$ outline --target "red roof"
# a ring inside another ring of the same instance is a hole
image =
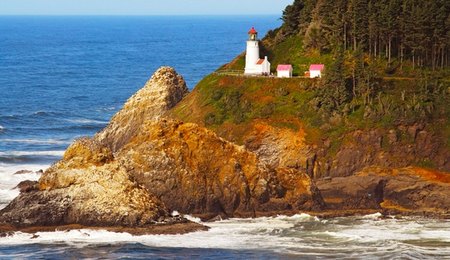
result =
[[[248,33],[249,34],[257,34],[257,32],[253,26]]]
[[[277,67],[277,71],[288,71],[292,70],[292,65],[288,64],[279,64]]]
[[[258,65],[263,64],[263,62],[266,60],[262,59],[259,59],[256,64]]]
[[[313,71],[322,71],[324,68],[325,67],[324,64],[311,64],[309,70],[311,71],[315,70]]]

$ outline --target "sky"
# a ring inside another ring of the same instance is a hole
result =
[[[0,15],[246,15],[258,15],[275,14],[280,15],[285,7],[293,2],[293,0],[0,0]]]

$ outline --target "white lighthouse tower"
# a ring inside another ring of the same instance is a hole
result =
[[[247,41],[246,57],[246,61],[245,70],[244,74],[249,75],[270,75],[270,64],[268,60],[267,55],[264,59],[260,59],[259,46],[259,41],[257,37],[258,33],[253,26],[248,33],[249,37]]]

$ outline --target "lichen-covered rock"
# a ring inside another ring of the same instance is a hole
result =
[[[113,155],[111,151],[108,147],[104,146],[99,142],[93,139],[84,137],[76,140],[68,147],[63,156],[62,162],[67,163],[66,167],[77,168],[86,168],[93,165],[98,166],[104,165],[104,164],[113,160]]]
[[[188,92],[184,80],[171,68],[163,67],[156,72],[143,89],[139,90],[112,119],[109,125],[93,138],[82,138],[75,141],[67,150],[62,159],[47,170],[40,179],[38,185],[34,184],[0,212],[0,224],[30,227],[37,226],[80,224],[90,226],[119,226],[142,227],[158,221],[170,220],[169,211],[177,210],[183,213],[202,214],[206,217],[223,216],[254,216],[260,212],[272,212],[321,209],[323,202],[310,177],[300,168],[285,167],[287,163],[268,165],[254,153],[219,137],[213,132],[196,124],[161,118],[167,110],[175,105]]]
[[[175,106],[188,92],[185,80],[172,67],[160,67],[153,75],[150,80],[146,83],[144,87],[127,100],[124,106],[119,112],[115,114],[106,128],[95,136],[95,140],[110,148],[114,153],[129,141],[137,132],[144,121],[158,118],[171,108]]]
[[[20,226],[66,225],[74,223],[91,226],[141,226],[155,223],[159,219],[168,217],[167,210],[159,200],[153,196],[145,189],[132,180],[126,171],[115,163],[110,163],[103,166],[92,166],[82,169],[66,168],[64,164],[60,163],[45,172],[39,182],[41,191],[30,191],[22,194],[2,210],[0,216],[0,223],[8,223]]]
[[[161,67],[141,90],[128,100],[123,109],[117,113],[108,126],[94,138],[82,138],[75,141],[66,151],[62,160],[50,167],[42,176],[38,184],[32,183],[23,183],[20,187],[23,192],[4,209],[0,213],[0,223],[18,226],[29,226],[79,224],[93,226],[143,226],[170,218],[165,206],[149,191],[137,183],[124,167],[119,164],[113,153],[137,133],[144,121],[156,118],[178,102],[187,92],[185,81],[171,67]]]
[[[262,121],[258,121],[252,125],[252,130],[244,137],[245,147],[249,150],[255,153],[262,162],[275,168],[280,167],[284,167],[293,169],[297,169],[304,172],[313,177],[315,159],[315,155],[310,146],[305,143],[305,134],[303,128],[296,131],[289,129],[276,128]]]
[[[224,140],[211,131],[192,123],[183,123],[174,120],[163,119],[145,122],[141,130],[118,154],[118,160],[137,181],[142,184],[164,202],[167,207],[184,213],[220,215],[224,216],[251,215],[256,211],[279,210],[291,210],[320,208],[321,200],[310,178],[304,173],[293,169],[289,170],[281,168],[271,169],[262,164],[254,153],[248,151],[243,147],[231,143]],[[280,198],[284,203],[279,203]]]

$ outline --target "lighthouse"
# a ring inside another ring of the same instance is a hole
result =
[[[253,26],[248,32],[248,36],[246,52],[246,61],[245,70],[244,74],[249,75],[270,75],[270,63],[268,60],[267,56],[263,59],[260,58],[259,47],[258,33]]]

